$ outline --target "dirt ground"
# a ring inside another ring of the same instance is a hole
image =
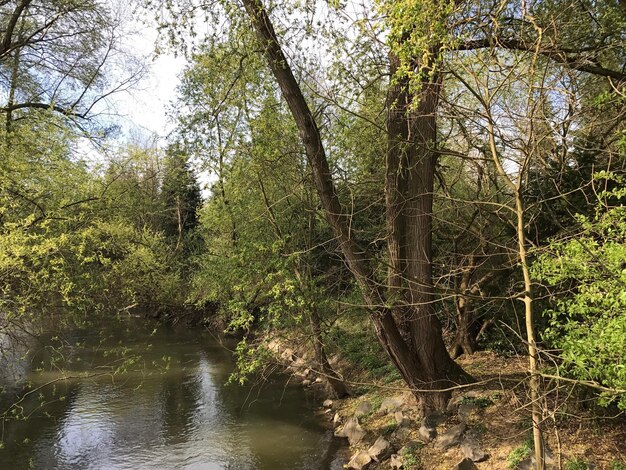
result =
[[[513,469],[531,453],[532,431],[528,403],[527,383],[525,373],[526,357],[503,358],[491,352],[480,352],[472,356],[460,358],[459,363],[477,380],[476,384],[455,392],[448,412],[437,429],[439,435],[450,427],[465,421],[467,425],[464,436],[473,438],[489,456],[486,461],[475,463],[478,469]],[[579,390],[544,382],[544,389],[549,391],[542,401],[545,413],[543,426],[553,468],[568,470],[600,469],[615,470],[626,470],[626,416],[615,409],[600,408],[588,398],[582,398]],[[335,402],[334,409],[344,417],[352,416],[360,403],[370,401],[374,407],[372,412],[358,419],[367,434],[362,445],[356,446],[353,451],[365,448],[379,436],[385,436],[396,452],[404,446],[412,446],[411,468],[451,470],[465,457],[457,444],[445,450],[438,449],[432,444],[423,443],[418,432],[422,418],[416,406],[404,406],[402,410],[409,424],[398,429],[392,415],[375,411],[385,398],[402,393],[402,382],[372,384],[366,394]],[[348,380],[361,385],[365,379],[353,369]],[[373,466],[375,468],[390,468],[388,461]],[[460,418],[460,408],[466,413]]]

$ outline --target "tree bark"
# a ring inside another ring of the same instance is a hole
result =
[[[437,136],[436,114],[441,84],[437,76],[420,80],[418,95],[412,95],[409,91],[409,80],[405,77],[396,77],[400,61],[392,54],[390,58],[390,75],[393,81],[387,100],[388,115],[387,120],[388,137],[386,179],[386,215],[389,262],[388,281],[389,297],[403,337],[412,353],[416,355],[425,374],[433,384],[434,389],[445,388],[451,379],[464,377],[462,371],[452,360],[443,341],[440,324],[435,311],[435,300],[432,276],[432,219],[434,188],[434,177],[437,154],[436,144]],[[445,392],[440,398],[433,394],[430,405],[436,408],[447,400]]]
[[[473,294],[478,290],[477,286],[470,288],[471,282],[476,269],[475,256],[470,254],[468,263],[464,266],[460,278],[460,282],[457,287],[458,293],[455,300],[457,323],[457,328],[454,342],[451,348],[451,357],[456,358],[462,354],[472,355],[477,349],[477,335],[474,329],[475,319],[472,304],[472,300],[469,294]]]

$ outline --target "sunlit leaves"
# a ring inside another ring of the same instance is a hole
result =
[[[593,218],[578,216],[582,232],[573,238],[562,241],[554,241],[534,264],[533,270],[538,279],[554,287],[557,293],[551,300],[552,309],[546,312],[550,319],[550,325],[545,337],[561,350],[563,372],[582,380],[592,380],[612,389],[626,389],[626,284],[626,208],[620,203],[624,200],[623,188],[619,186],[612,190],[601,192],[597,213]],[[607,181],[623,181],[619,176],[604,172],[595,176],[600,185]],[[605,402],[618,401],[621,407],[626,407],[626,403],[622,397],[608,393],[604,398]]]

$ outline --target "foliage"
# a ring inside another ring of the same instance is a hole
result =
[[[395,1],[385,1],[378,1],[380,10],[386,17],[390,27],[388,42],[391,51],[398,57],[400,64],[395,79],[407,77],[412,84],[413,91],[419,91],[420,81],[432,77],[438,70],[441,60],[441,55],[453,38],[447,20],[454,11],[456,3],[452,1],[432,2],[416,2],[411,0]]]
[[[533,450],[532,440],[528,439],[522,444],[514,449],[508,454],[507,459],[507,465],[509,469],[515,469],[522,461],[530,456]]]
[[[234,354],[236,362],[236,366],[233,372],[229,375],[228,384],[235,384],[243,385],[247,383],[250,377],[262,371],[271,358],[271,352],[262,346],[249,346],[245,338],[237,344]]]
[[[589,464],[585,461],[579,458],[575,458],[565,462],[565,467],[564,465],[565,470],[585,470],[589,469]]]
[[[188,157],[182,151],[177,151],[175,147],[171,147],[168,151],[164,166],[159,196],[164,208],[159,225],[165,236],[172,240],[174,245],[179,248],[182,242],[183,236],[191,234],[198,225],[198,211],[202,204],[201,191],[197,179],[192,170]],[[193,249],[187,244],[183,244],[186,250]]]
[[[626,319],[623,314],[626,307],[626,295],[624,289],[626,282],[626,210],[620,202],[626,194],[621,184],[616,189],[598,193],[600,198],[595,214],[591,217],[579,215],[580,232],[571,237],[553,241],[539,257],[534,266],[535,276],[553,288],[552,308],[545,313],[550,319],[550,327],[545,333],[545,338],[560,349],[563,362],[560,368],[562,373],[584,381],[592,381],[612,389],[626,389],[626,366],[623,361],[626,348]],[[607,404],[615,401],[622,407],[626,406],[623,394],[612,394],[608,392],[603,395],[603,403]],[[606,173],[596,175],[596,180],[601,187],[608,178],[623,184],[623,177]]]
[[[419,444],[413,444],[402,448],[401,454],[403,468],[411,470],[415,470],[420,469],[422,465],[420,456],[419,451],[423,445]]]
[[[165,311],[183,304],[186,296],[178,265],[172,263],[171,249],[157,224],[160,207],[167,207],[167,201],[159,202],[159,176],[152,171],[145,153],[136,150],[128,157],[133,163],[125,166],[111,163],[102,174],[90,171],[84,160],[74,154],[72,133],[53,113],[41,113],[11,128],[10,132],[0,136],[3,157],[0,161],[0,247],[0,308],[9,320],[41,310],[45,312],[70,311],[84,319],[87,312],[116,311],[134,308]]]

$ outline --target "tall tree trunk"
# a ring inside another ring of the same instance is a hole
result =
[[[275,77],[296,124],[311,168],[316,189],[326,216],[349,268],[353,274],[370,309],[373,323],[379,340],[406,382],[426,408],[444,408],[450,395],[449,388],[458,378],[467,376],[451,359],[444,345],[439,324],[434,313],[433,304],[430,251],[431,241],[431,230],[433,176],[423,172],[434,171],[434,139],[426,142],[410,163],[407,181],[410,197],[406,199],[407,207],[407,225],[416,224],[411,230],[401,230],[407,237],[406,245],[408,258],[414,266],[407,268],[408,289],[402,288],[401,259],[402,241],[395,245],[399,251],[394,260],[398,263],[397,270],[391,270],[392,282],[398,284],[398,292],[392,292],[394,307],[389,309],[384,291],[376,281],[367,254],[356,242],[350,231],[349,219],[340,202],[333,181],[319,129],[298,83],[282,50],[270,19],[260,0],[242,0],[243,4],[261,44],[269,66]],[[416,129],[420,130],[419,139],[428,139],[436,131],[434,110],[439,84],[429,88],[425,95],[426,100],[419,108]],[[404,182],[401,178],[399,188],[394,192],[387,191],[388,197],[395,198],[402,206],[405,202],[401,189]],[[403,138],[401,131],[398,139],[400,147],[413,147],[412,141]],[[399,111],[403,121],[407,119],[407,113]],[[401,153],[396,159],[399,163],[403,157]],[[398,126],[407,125],[399,120]],[[398,238],[402,240],[402,234],[397,232]]]
[[[399,64],[397,57],[390,55],[390,75],[393,81],[387,100],[388,115],[387,120],[388,140],[386,178],[386,213],[389,260],[388,286],[395,313],[403,336],[413,354],[417,355],[433,389],[445,388],[451,378],[463,376],[460,369],[452,360],[443,341],[440,324],[436,315],[432,275],[432,219],[437,130],[436,115],[441,84],[437,77],[422,80],[416,97],[410,93],[408,77],[396,77]],[[448,394],[433,394],[430,405],[437,408],[447,400]]]

